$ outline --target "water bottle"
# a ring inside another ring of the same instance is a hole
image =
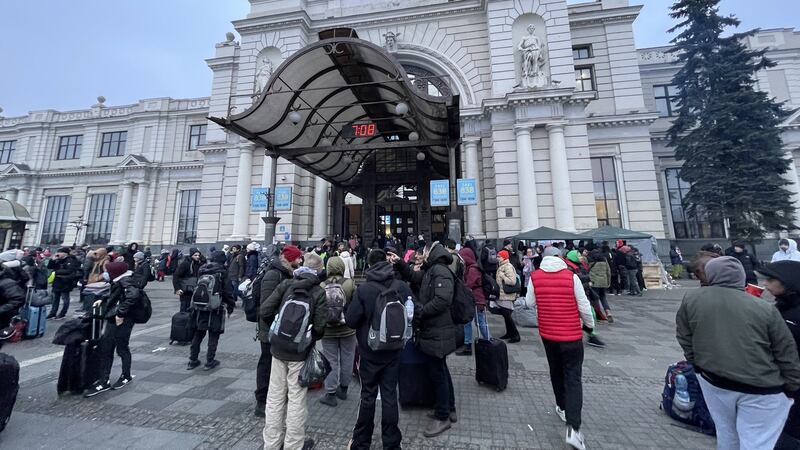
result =
[[[673,400],[673,404],[672,408],[675,413],[682,417],[691,415],[695,402],[691,400],[688,390],[688,381],[683,374],[678,374],[675,379],[675,394]]]
[[[408,296],[405,302],[407,325],[406,329],[405,338],[407,340],[411,339],[413,331],[412,326],[413,319],[414,313],[414,304],[411,296]]]

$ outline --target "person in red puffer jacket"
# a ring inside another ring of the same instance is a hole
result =
[[[550,370],[551,382],[556,401],[556,413],[567,425],[565,441],[574,448],[581,450],[585,449],[583,435],[580,431],[582,402],[582,367],[584,352],[582,337],[584,331],[591,332],[595,326],[590,304],[578,275],[569,270],[565,261],[558,256],[558,248],[548,247],[545,251],[540,267],[530,277],[526,299],[529,306],[536,306],[538,317],[539,331],[545,350]]]

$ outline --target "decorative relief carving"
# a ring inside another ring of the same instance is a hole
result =
[[[383,35],[385,41],[384,44],[384,48],[389,52],[393,53],[397,51],[398,45],[397,47],[398,38],[403,33],[396,33],[389,31]]]
[[[639,58],[639,62],[647,64],[656,64],[678,62],[678,56],[674,53],[669,53],[664,50],[646,50],[638,52]]]

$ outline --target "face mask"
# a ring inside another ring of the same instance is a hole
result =
[[[108,272],[103,272],[102,277],[106,282],[110,282],[110,274],[109,276]]]

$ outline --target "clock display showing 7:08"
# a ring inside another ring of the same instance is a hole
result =
[[[374,123],[361,123],[357,124],[353,123],[346,126],[342,128],[340,135],[344,138],[372,137],[376,135],[378,131]]]

